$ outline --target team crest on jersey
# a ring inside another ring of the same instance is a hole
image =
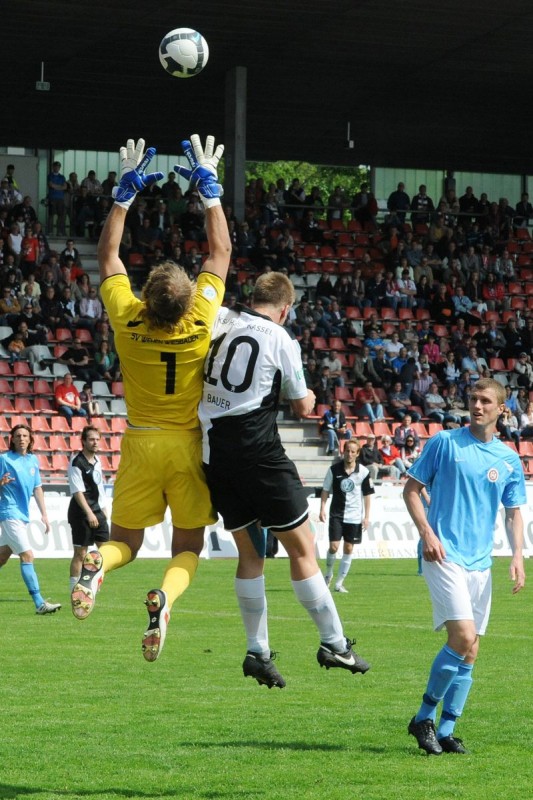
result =
[[[216,298],[217,294],[215,288],[211,286],[207,286],[203,288],[202,293],[204,297],[208,300],[212,300]]]
[[[36,471],[34,467],[33,466],[30,470],[30,474],[33,476],[34,476]]]
[[[354,481],[350,478],[346,478],[341,481],[340,486],[341,491],[347,494],[348,493],[354,490],[355,486]]]
[[[488,480],[491,482],[496,482],[498,479],[499,475],[498,470],[494,467],[488,471],[487,476]]]

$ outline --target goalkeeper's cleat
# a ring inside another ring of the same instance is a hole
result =
[[[149,625],[143,636],[142,645],[142,650],[145,660],[152,662],[158,659],[162,651],[164,644],[170,615],[170,611],[168,607],[166,594],[164,591],[155,589],[148,592],[145,602],[149,617]]]
[[[85,619],[92,611],[94,607],[96,595],[100,588],[103,581],[103,560],[102,556],[98,550],[92,550],[85,555],[79,580],[72,590],[71,597],[72,612],[77,619]]]

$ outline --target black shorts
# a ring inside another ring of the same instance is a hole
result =
[[[362,523],[345,523],[338,517],[330,517],[329,524],[329,542],[339,542],[342,538],[346,542],[353,544],[360,544],[362,540]]]
[[[231,532],[243,529],[257,521],[262,527],[270,529],[274,534],[293,529],[304,522],[308,516],[307,492],[303,486],[294,465],[284,453],[269,462],[252,465],[244,471],[237,471],[230,462],[220,466],[204,465],[213,505],[223,519],[225,529]]]
[[[72,537],[73,545],[77,547],[86,547],[97,542],[104,542],[109,541],[110,535],[107,519],[103,512],[99,512],[95,514],[99,522],[98,528],[91,528],[85,516],[80,516],[68,513],[68,521],[72,531]]]

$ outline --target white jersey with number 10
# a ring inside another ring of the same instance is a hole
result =
[[[268,318],[243,306],[238,306],[236,310],[223,308],[219,311],[213,328],[211,344],[205,364],[203,396],[199,408],[199,416],[203,433],[203,459],[206,464],[218,457],[253,460],[280,442],[275,421],[280,395],[287,399],[300,399],[307,396],[299,345],[284,328]]]

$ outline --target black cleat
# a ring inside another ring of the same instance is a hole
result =
[[[331,668],[341,668],[346,669],[353,673],[366,673],[372,666],[351,649],[355,642],[355,640],[346,639],[347,650],[338,653],[333,650],[329,644],[321,643],[317,655],[317,660],[321,667],[326,667],[327,671]]]
[[[462,740],[451,735],[437,739],[443,751],[447,753],[451,753],[464,754],[468,752],[464,746]]]
[[[271,688],[275,686],[282,688],[286,687],[286,682],[274,666],[273,661],[277,654],[271,650],[270,658],[262,658],[260,654],[248,651],[243,662],[243,673],[245,677],[253,677],[261,685],[265,685]]]
[[[415,717],[413,717],[408,726],[408,733],[416,738],[418,743],[419,748],[424,750],[429,755],[440,755],[443,751],[443,747],[439,743],[436,737],[435,727],[433,721],[429,719],[422,720],[418,722],[415,721]]]

